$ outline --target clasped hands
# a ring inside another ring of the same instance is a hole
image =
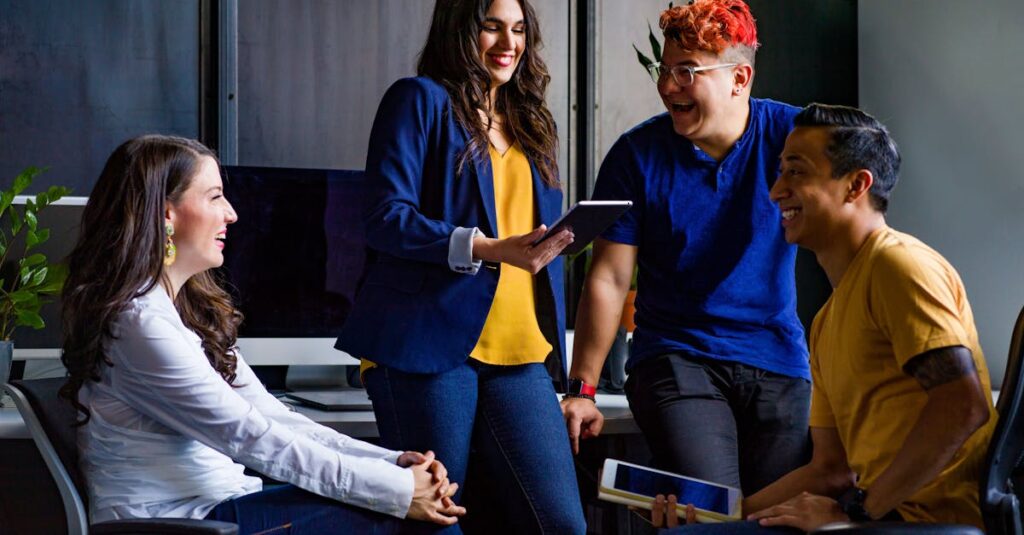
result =
[[[396,462],[398,466],[412,469],[415,484],[412,502],[407,513],[407,518],[451,526],[459,521],[457,517],[465,515],[466,509],[455,504],[452,498],[460,486],[448,480],[447,470],[442,463],[435,458],[435,454],[431,451],[424,453],[408,451],[399,456]]]

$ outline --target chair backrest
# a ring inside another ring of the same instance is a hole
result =
[[[1024,370],[1024,308],[1017,319],[1012,335],[1006,368],[997,404],[999,419],[992,437],[980,482],[980,503],[987,533],[994,535],[1021,535],[1022,529],[1020,501],[1015,492],[1014,484],[1024,451],[1024,424],[1022,410],[1024,403],[1024,392],[1021,387]]]
[[[54,479],[62,498],[68,524],[68,534],[76,535],[88,533],[88,520],[86,510],[84,479],[78,467],[78,456],[76,442],[76,411],[56,394],[66,379],[60,378],[45,379],[13,381],[5,387],[18,407],[23,420]]]

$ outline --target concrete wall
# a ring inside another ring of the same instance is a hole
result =
[[[859,5],[859,86],[861,106],[888,125],[903,155],[903,171],[889,210],[889,225],[918,237],[940,252],[956,267],[965,283],[995,387],[1001,382],[1013,323],[1024,302],[1024,246],[1024,218],[1021,207],[1024,200],[1024,160],[1020,146],[1024,112],[1020,94],[1024,86],[1024,41],[1019,30],[1024,27],[1024,4],[1018,0],[990,0],[980,3],[945,0],[862,0]]]

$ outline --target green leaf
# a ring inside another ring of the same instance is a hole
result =
[[[30,249],[39,243],[39,239],[36,232],[31,229],[26,232],[26,249]]]
[[[38,312],[28,311],[19,311],[16,320],[16,325],[21,326],[28,326],[38,330],[44,327],[45,324]]]
[[[19,272],[19,284],[23,286],[28,284],[28,283],[31,278],[34,271],[30,266],[26,266],[21,268]]]
[[[48,270],[48,269],[45,265],[37,270],[32,277],[30,283],[31,286],[37,286],[41,284],[45,280]]]
[[[44,243],[49,240],[50,234],[50,229],[41,229],[36,232],[37,240],[36,246],[37,245]]]
[[[1,241],[0,242],[0,257],[4,256],[6,253],[7,249],[7,245]]]
[[[12,203],[15,196],[13,192],[9,191],[3,191],[0,195],[0,215],[2,215]]]
[[[68,273],[67,266],[63,264],[56,264],[51,266],[43,283],[35,289],[38,293],[43,294],[51,295],[60,293],[62,289]]]
[[[658,40],[654,33],[652,28],[650,22],[648,22],[649,32],[649,39],[652,49],[652,54],[655,62],[661,62],[662,58],[662,49],[661,44]]]
[[[10,206],[8,213],[11,225],[11,232],[12,236],[18,233],[22,226],[22,220],[21,216],[19,212],[15,206]]]
[[[29,266],[33,266],[37,265],[46,261],[46,256],[43,254],[37,253],[22,259],[19,263],[20,267]]]
[[[60,199],[65,196],[69,195],[72,191],[68,188],[63,186],[50,186],[50,188],[45,192],[48,200],[48,205]]]
[[[28,167],[15,178],[11,191],[16,195],[20,194],[23,191],[31,184],[36,175],[40,174],[44,170],[34,167]]]
[[[641,52],[639,50],[634,44],[633,46],[634,50],[636,51],[637,57],[639,61],[644,67],[644,68],[649,70],[651,65],[655,64],[651,59],[646,56]]]
[[[11,293],[7,295],[10,301],[16,304],[25,302],[33,298],[35,294],[31,291],[23,289]]]
[[[38,222],[36,214],[34,210],[34,206],[30,207],[27,206],[25,213],[25,221],[28,227],[31,231],[35,231],[38,226]],[[28,203],[32,203],[32,201],[28,199]]]

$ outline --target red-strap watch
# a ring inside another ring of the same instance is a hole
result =
[[[569,380],[568,388],[564,398],[584,398],[596,402],[596,387],[586,383],[581,379],[573,377]]]

